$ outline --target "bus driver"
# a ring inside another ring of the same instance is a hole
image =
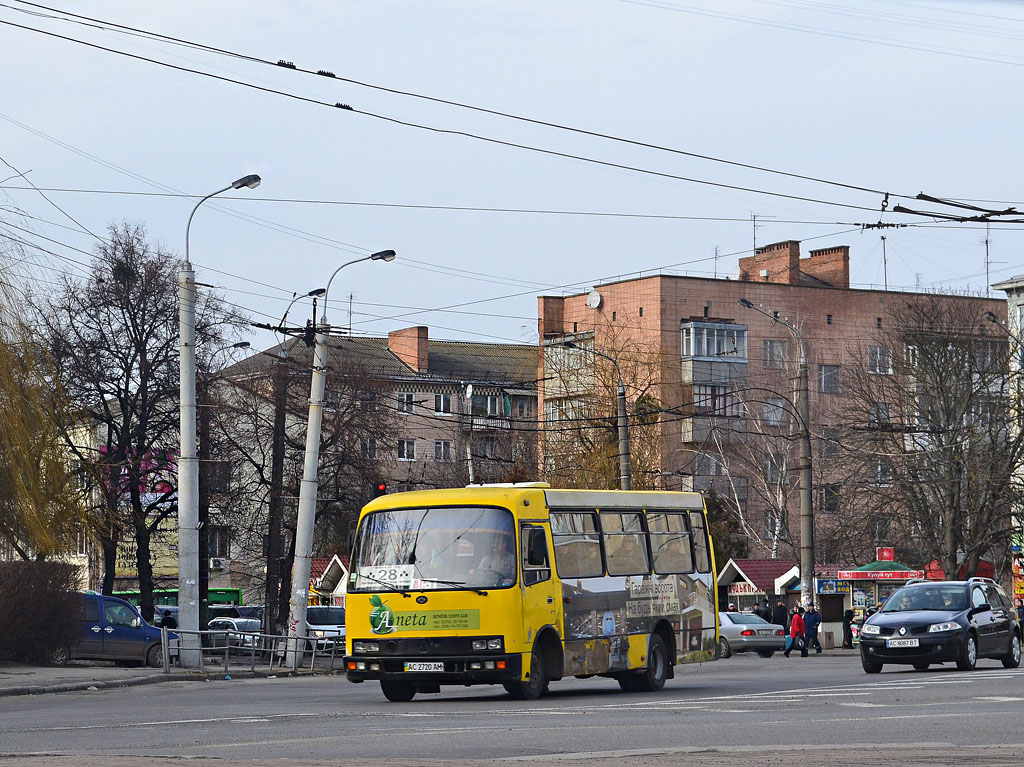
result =
[[[511,543],[511,535],[507,533],[500,533],[492,536],[492,548],[490,552],[483,555],[476,567],[469,572],[476,574],[487,573],[495,577],[496,585],[511,585],[515,579],[515,558]]]

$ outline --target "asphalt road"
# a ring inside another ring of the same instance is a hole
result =
[[[419,695],[407,705],[386,702],[376,683],[352,684],[339,676],[203,682],[175,682],[122,689],[0,699],[0,767],[10,764],[119,767],[143,762],[145,757],[189,757],[189,765],[272,764],[284,759],[303,764],[424,764],[471,760],[523,760],[564,765],[607,758],[609,764],[804,765],[1019,763],[1024,751],[1020,723],[1024,708],[1024,670],[1004,670],[997,661],[982,661],[973,673],[943,667],[924,672],[889,667],[880,675],[864,675],[856,655],[798,658],[741,656],[698,667],[683,667],[660,694],[623,693],[612,679],[570,680],[552,684],[550,695],[533,702],[512,701],[499,687],[443,688],[441,695]]]

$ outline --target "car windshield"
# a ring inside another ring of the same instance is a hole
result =
[[[259,632],[261,629],[261,623],[259,620],[251,619],[238,619],[233,623],[238,630],[249,632]]]
[[[311,624],[320,625],[344,625],[345,621],[345,613],[344,608],[339,607],[319,606],[311,606],[307,608],[307,622]]]
[[[963,585],[917,585],[903,587],[892,594],[882,608],[882,613],[888,613],[918,610],[951,611],[961,611],[967,608],[967,595]]]
[[[480,586],[509,586],[515,583],[516,563],[516,548],[512,515],[505,509],[483,507],[442,507],[379,511],[367,515],[359,526],[358,549],[350,576],[349,591],[380,591],[382,586],[395,591],[462,588],[474,590]]]
[[[760,617],[752,614],[747,614],[734,613],[726,615],[732,623],[740,625],[746,625],[759,624],[768,625],[767,622]]]

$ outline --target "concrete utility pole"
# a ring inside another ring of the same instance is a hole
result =
[[[198,463],[196,451],[196,304],[195,274],[190,261],[189,246],[190,226],[196,211],[203,202],[223,192],[244,187],[254,189],[261,183],[260,176],[253,174],[242,178],[202,198],[194,207],[187,222],[185,241],[185,261],[179,273],[179,343],[180,365],[180,449],[178,465],[178,580],[179,628],[186,632],[199,631],[198,536]],[[199,635],[195,633],[185,633],[180,638],[180,664],[188,669],[201,665]]]
[[[394,250],[385,250],[343,264],[333,272],[324,291],[324,305],[322,317],[316,328],[312,377],[303,472],[299,496],[288,632],[289,636],[289,655],[293,669],[298,668],[300,656],[305,650],[306,624],[316,503],[318,486],[317,479],[327,365],[330,326],[327,318],[329,289],[334,277],[346,266],[366,260],[393,261],[396,255]]]
[[[799,457],[800,461],[799,498],[801,528],[800,558],[801,600],[805,607],[814,601],[814,529],[812,495],[812,467],[811,448],[808,367],[804,342],[797,328],[792,324],[761,309],[745,298],[741,298],[736,302],[744,308],[751,309],[788,328],[798,343],[799,352],[798,375],[796,390],[796,409],[799,421]]]
[[[617,375],[617,428],[619,448],[620,490],[631,490],[631,478],[629,440],[625,388],[617,360],[610,356],[597,350],[579,346],[571,342],[564,342],[563,347],[586,351],[610,361],[613,365]]]

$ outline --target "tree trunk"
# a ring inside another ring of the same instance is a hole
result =
[[[281,613],[278,605],[279,595],[286,592],[281,586],[281,526],[282,518],[281,499],[283,488],[287,394],[286,381],[287,372],[282,364],[275,364],[273,374],[274,396],[274,420],[272,445],[271,485],[269,495],[267,561],[265,595],[265,623],[268,633],[272,633],[279,622],[278,617]]]
[[[292,580],[292,571],[295,554],[295,536],[293,532],[290,540],[288,552],[282,563],[281,570],[281,584],[278,596],[278,625],[280,633],[284,633],[289,615]]]

